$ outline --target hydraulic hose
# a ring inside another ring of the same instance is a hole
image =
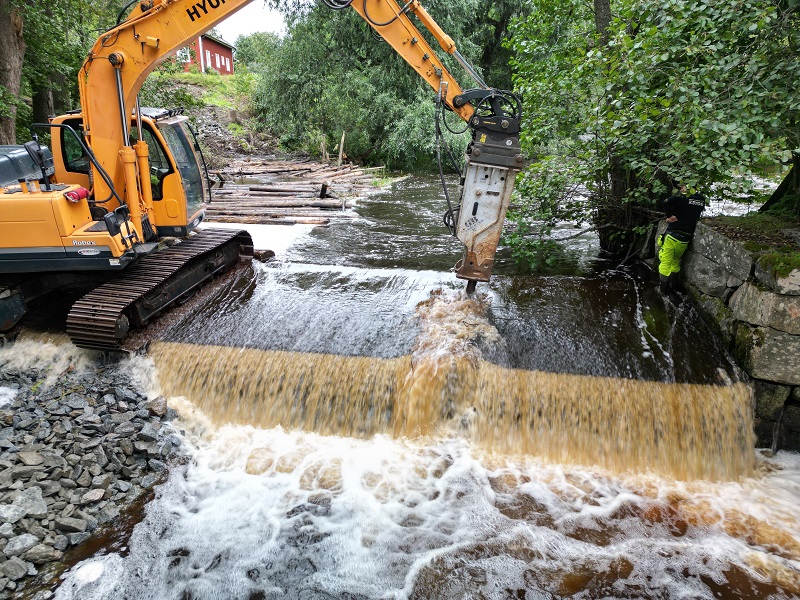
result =
[[[444,215],[443,220],[451,235],[455,235],[456,215],[451,202],[448,189],[443,170],[441,154],[441,145],[443,141],[443,134],[440,127],[439,118],[440,108],[442,104],[443,90],[445,83],[442,79],[436,98],[436,107],[434,112],[436,148],[437,163],[441,182],[447,206],[447,210]]]

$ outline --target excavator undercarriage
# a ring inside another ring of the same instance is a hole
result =
[[[166,308],[191,294],[203,283],[243,262],[247,262],[253,257],[253,244],[250,234],[245,231],[206,229],[190,238],[170,247],[142,258],[137,264],[87,294],[74,304],[67,318],[67,332],[73,343],[82,348],[110,351],[126,351],[124,343],[131,328],[142,328]]]
[[[133,331],[145,328],[165,310],[189,297],[202,285],[219,275],[251,260],[253,255],[253,243],[249,233],[242,230],[209,229],[201,230],[187,239],[141,258],[133,265],[124,270],[108,274],[103,281],[95,275],[68,272],[48,275],[32,274],[28,277],[17,277],[0,282],[0,332],[11,330],[26,314],[26,303],[56,290],[99,284],[73,304],[67,317],[67,332],[73,343],[82,348],[102,351],[123,352],[135,350],[128,342]]]

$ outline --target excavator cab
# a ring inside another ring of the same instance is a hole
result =
[[[204,184],[201,167],[203,163],[188,125],[188,118],[175,111],[155,108],[142,108],[142,138],[147,144],[153,202],[153,224],[159,236],[185,237],[203,221],[204,206],[209,200],[207,188]],[[53,152],[55,163],[55,181],[78,183],[90,189],[90,161],[85,144],[79,142],[83,135],[83,119],[79,111],[52,119],[52,125],[58,126],[59,132],[53,136]],[[101,219],[117,201],[112,197],[103,202],[96,200],[97,209],[92,210],[96,218]],[[138,122],[133,118],[130,129],[130,140],[133,144],[139,140]]]

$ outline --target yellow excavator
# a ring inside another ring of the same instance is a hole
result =
[[[247,232],[200,228],[209,194],[201,170],[202,156],[185,117],[176,111],[140,107],[137,94],[146,78],[161,62],[253,0],[140,0],[125,21],[98,37],[79,73],[80,109],[33,126],[50,134],[50,148],[39,144],[39,135],[22,146],[0,146],[0,332],[10,328],[24,316],[27,303],[42,294],[80,282],[95,286],[72,306],[67,319],[67,333],[79,347],[113,351],[122,349],[130,329],[142,326],[216,274],[253,257],[252,240]],[[467,291],[474,291],[476,282],[489,280],[515,176],[523,164],[519,144],[520,102],[512,93],[489,88],[417,0],[401,4],[386,0],[324,0],[331,9],[352,8],[435,89],[438,105],[464,119],[472,133],[457,207],[452,206],[445,186],[448,207],[444,223],[464,245],[463,257],[456,266],[456,277],[468,280]],[[412,21],[412,15],[478,84],[475,89],[463,90]],[[167,246],[165,239],[180,241]]]

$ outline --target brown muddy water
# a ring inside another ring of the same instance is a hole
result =
[[[753,449],[750,387],[691,306],[665,307],[651,280],[597,260],[593,238],[572,240],[559,268],[547,275],[516,275],[507,264],[476,297],[467,297],[449,271],[460,250],[442,231],[437,182],[413,177],[357,207],[362,219],[321,229],[295,229],[296,239],[278,240],[278,261],[254,266],[214,294],[129,366],[144,390],[167,395],[193,452],[192,460],[159,486],[125,548],[103,549],[71,568],[56,591],[56,598],[277,599],[793,598],[800,596],[800,455],[782,452],[773,457]],[[256,243],[269,248],[270,230],[255,228]]]

